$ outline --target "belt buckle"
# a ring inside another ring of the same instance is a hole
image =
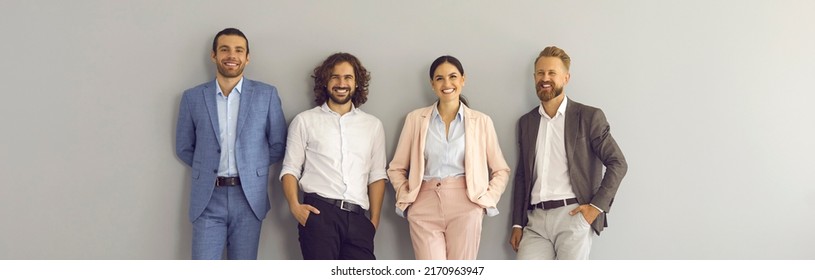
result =
[[[216,185],[216,187],[220,187],[220,180],[221,182],[220,178],[216,177],[215,187]]]
[[[347,211],[351,211],[345,207],[346,204],[344,200],[340,200],[340,203],[339,208],[342,210]]]

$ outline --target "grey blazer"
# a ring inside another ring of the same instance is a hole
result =
[[[610,133],[610,127],[601,109],[588,106],[569,99],[565,114],[565,144],[568,172],[573,190],[580,204],[591,203],[608,212],[621,181],[627,171],[627,165],[624,155]],[[541,116],[537,107],[521,117],[518,123],[518,139],[519,153],[514,182],[512,213],[512,224],[526,226],[528,219],[528,207],[530,203],[531,191],[534,183],[533,178],[535,170],[536,145]],[[607,225],[606,213],[601,213],[591,226],[598,235]],[[602,169],[606,167],[604,175]]]

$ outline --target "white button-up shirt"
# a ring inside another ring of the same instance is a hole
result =
[[[387,178],[385,140],[383,125],[379,119],[354,107],[348,113],[341,115],[331,110],[324,104],[299,114],[293,119],[289,127],[286,152],[282,167],[280,178],[289,173],[298,179],[300,187],[304,192],[317,194],[327,198],[347,200],[360,205],[365,209],[369,209],[368,185],[376,181]]]
[[[535,165],[536,169],[530,203],[535,204],[544,201],[565,199],[577,197],[573,191],[568,173],[568,168],[565,147],[565,114],[568,98],[564,97],[563,101],[558,108],[555,116],[550,118],[546,113],[542,105],[539,108],[541,119],[537,136]]]

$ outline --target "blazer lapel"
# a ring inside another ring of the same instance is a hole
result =
[[[535,160],[537,153],[537,140],[538,132],[540,124],[541,117],[536,108],[530,113],[530,117],[526,128],[527,132],[526,141],[526,145],[528,145],[526,150],[532,152],[525,155],[523,155],[526,161],[526,165],[528,168],[526,171],[529,176],[530,187],[533,179],[536,172]]]
[[[469,155],[472,155],[470,150],[478,146],[478,142],[476,138],[476,130],[477,116],[465,105],[463,104],[459,106],[464,106],[463,114],[464,118],[464,122],[463,123],[464,127],[465,139],[465,151],[464,155],[465,159],[465,174],[474,174],[475,170],[473,170],[474,166],[466,164],[469,160]],[[472,189],[469,187],[468,191]]]
[[[211,121],[212,127],[217,139],[218,139],[219,143],[223,140],[220,137],[220,133],[216,100],[216,95],[215,82],[213,81],[204,87],[202,94],[203,94],[206,108]]]
[[[566,115],[564,131],[564,135],[565,147],[567,159],[567,165],[571,171],[571,163],[573,162],[574,154],[574,148],[576,143],[580,120],[580,110],[576,103],[570,99],[567,104],[566,109]]]
[[[426,141],[427,132],[429,124],[433,109],[432,105],[431,107],[426,107],[429,109],[423,111],[421,115],[421,119],[419,131],[418,130],[421,141],[419,143],[420,157],[423,163],[424,161],[424,153]]]
[[[240,137],[243,128],[247,118],[248,118],[251,103],[253,95],[253,91],[254,87],[248,79],[244,79],[243,88],[240,94],[239,114],[238,118],[237,123],[236,137]]]

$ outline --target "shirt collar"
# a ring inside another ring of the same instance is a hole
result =
[[[565,115],[565,112],[568,101],[568,97],[564,96],[563,103],[562,101],[558,108],[555,117],[559,115]],[[540,115],[545,117],[551,119],[546,113],[543,107],[542,103],[540,106],[539,104],[539,110],[538,110]]]
[[[332,113],[338,115],[340,114],[336,112],[335,112],[329,108],[327,104],[328,102],[329,101],[325,101],[320,107],[323,112]],[[348,102],[351,102],[351,109],[348,113],[348,114],[352,114],[356,112],[358,110],[351,101]]]
[[[441,119],[438,110],[438,102],[435,102],[433,106],[433,110],[431,114],[431,119],[435,119],[437,118]],[[463,110],[465,105],[464,104],[460,102],[459,108],[455,117],[459,120],[463,120]]]
[[[238,94],[240,94],[242,90],[242,86],[244,79],[242,76],[241,78],[233,90],[233,91],[237,91]],[[223,94],[219,83],[216,78],[215,82],[216,84],[216,94],[220,95],[224,95]]]

